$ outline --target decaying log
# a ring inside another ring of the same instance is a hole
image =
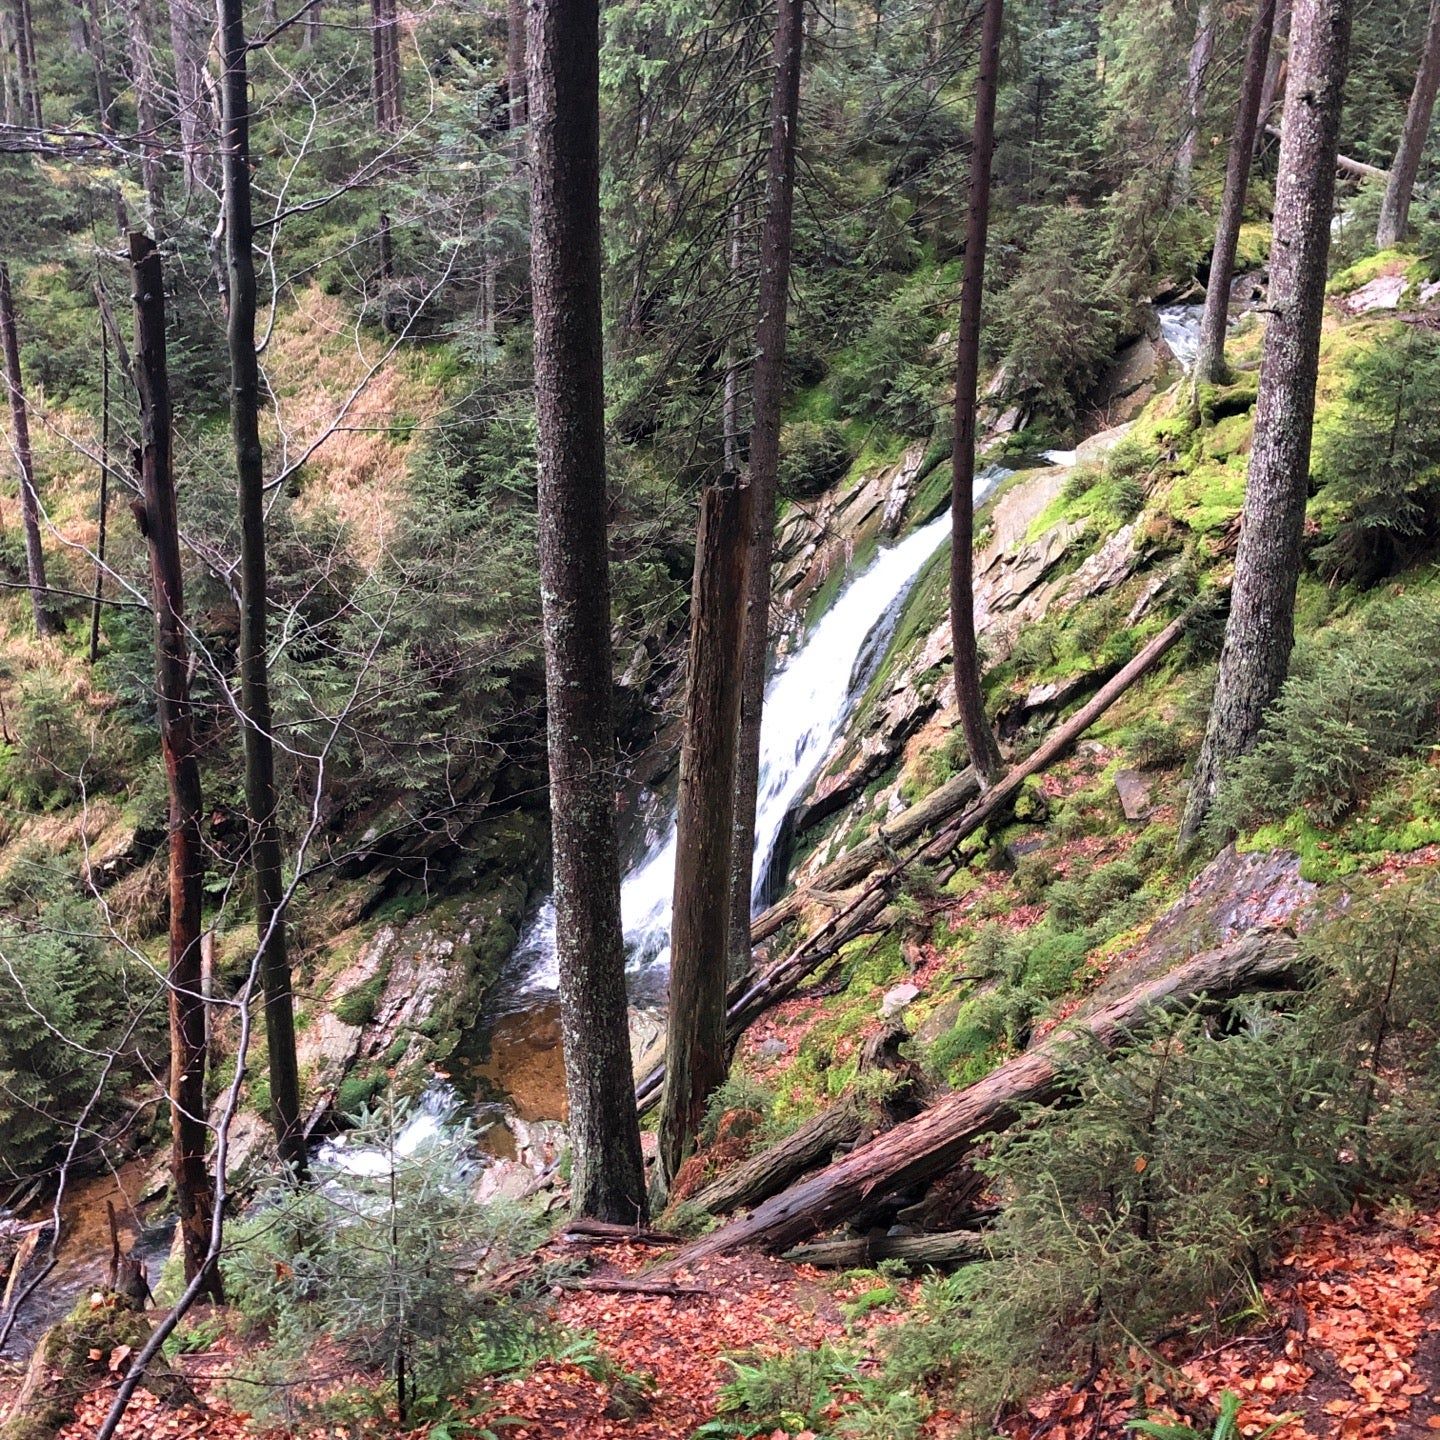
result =
[[[885,915],[896,882],[912,864],[943,862],[960,842],[1007,808],[1027,780],[1055,762],[1135,682],[1149,672],[1180,639],[1191,620],[1193,609],[1188,609],[1155,637],[1023,763],[984,793],[936,837],[917,846],[876,873],[851,904],[835,913],[785,956],[758,976],[731,988],[726,1030],[732,1046],[757,1015],[791,994],[828,959],[850,941],[875,928]],[[636,1085],[636,1102],[642,1114],[654,1105],[664,1080],[663,1061]]]
[[[628,1243],[661,1247],[673,1246],[680,1243],[680,1237],[651,1229],[585,1218],[574,1218],[561,1229],[560,1237],[566,1241]]]
[[[1002,1064],[990,1074],[763,1203],[752,1212],[695,1241],[653,1274],[665,1276],[709,1256],[749,1246],[781,1251],[851,1215],[875,1190],[903,1188],[929,1180],[959,1163],[980,1137],[1012,1123],[1026,1103],[1052,1099],[1067,1086],[1063,1071],[1079,1037],[1086,1036],[1105,1049],[1114,1049],[1153,1013],[1203,996],[1224,997],[1274,984],[1293,976],[1298,950],[1292,938],[1276,931],[1254,931],[1228,944],[1200,954],[1166,974],[1150,979],[1111,1003],[1076,1018],[1041,1045]]]
[[[880,825],[876,837],[865,841],[821,869],[806,885],[802,886],[772,905],[752,922],[752,944],[768,938],[814,903],[831,903],[849,898],[839,894],[863,879],[893,856],[895,851],[963,809],[978,794],[979,784],[972,769],[966,769],[914,804]]]
[[[685,1201],[686,1207],[716,1215],[755,1204],[785,1188],[798,1177],[829,1160],[835,1150],[860,1138],[865,1124],[860,1107],[848,1099],[822,1112],[783,1140],[729,1170]]]
[[[912,1115],[917,1107],[914,1098],[923,1085],[919,1066],[899,1054],[899,1045],[910,1037],[902,1021],[893,1019],[865,1041],[856,1073],[890,1072],[897,1083],[883,1102],[869,1107],[850,1095],[816,1116],[783,1139],[732,1168],[682,1202],[686,1208],[717,1215],[756,1204],[779,1191],[810,1170],[829,1162],[837,1150],[853,1145],[878,1128],[886,1128]]]
[[[792,1262],[809,1264],[821,1268],[851,1269],[884,1260],[898,1260],[913,1268],[946,1268],[983,1259],[987,1251],[982,1237],[974,1230],[904,1236],[874,1236],[816,1242],[787,1250],[782,1258]]]

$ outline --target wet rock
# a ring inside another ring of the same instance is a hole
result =
[[[914,444],[906,451],[891,480],[889,494],[884,503],[880,525],[881,532],[889,537],[896,534],[903,520],[908,503],[926,453],[925,444]]]
[[[788,1048],[785,1042],[776,1037],[768,1037],[756,1047],[755,1053],[758,1058],[766,1060],[775,1060],[787,1054]]]
[[[1361,315],[1381,310],[1396,310],[1409,284],[1408,278],[1402,274],[1380,276],[1345,296],[1340,303],[1351,315]]]
[[[921,993],[919,987],[907,982],[895,986],[885,993],[882,999],[879,1012],[882,1018],[890,1018],[898,1014],[914,1001]]]
[[[1105,1004],[1111,998],[1203,951],[1225,944],[1252,930],[1299,928],[1305,924],[1317,897],[1317,886],[1301,878],[1299,857],[1292,852],[1279,850],[1239,854],[1232,845],[1223,850],[1193,881],[1184,895],[1157,919],[1126,961],[1118,963],[1084,1008]]]

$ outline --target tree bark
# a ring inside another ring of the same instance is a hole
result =
[[[108,59],[103,20],[98,0],[76,0],[84,38],[84,48],[91,61],[93,82],[95,89],[98,122],[101,130],[108,133],[112,130],[111,115],[113,96],[108,67]]]
[[[1202,0],[1197,17],[1197,29],[1188,62],[1184,104],[1185,108],[1185,128],[1177,154],[1174,174],[1176,199],[1181,202],[1188,200],[1190,195],[1204,109],[1207,74],[1213,55],[1217,23],[1212,0]]]
[[[33,14],[29,0],[12,0],[16,40],[16,51],[19,81],[21,115],[24,123],[38,130],[44,126],[38,64],[34,39]]]
[[[1203,995],[1219,998],[1275,984],[1294,974],[1297,950],[1292,939],[1269,932],[1252,932],[1225,946],[1201,954],[1164,975],[1144,983],[1117,1000],[1070,1023],[1039,1046],[1000,1065],[984,1079],[948,1097],[761,1204],[753,1212],[698,1239],[649,1275],[658,1280],[715,1254],[751,1246],[780,1251],[843,1220],[876,1191],[908,1188],[932,1179],[958,1165],[982,1136],[1013,1123],[1025,1105],[1054,1098],[1065,1089],[1065,1069],[1078,1037],[1085,1036],[1109,1051],[1121,1046],[1152,1015]]]
[[[616,765],[612,715],[611,616],[607,541],[599,193],[599,0],[533,0],[528,50],[532,156],[532,254],[539,475],[539,557],[546,664],[552,839],[561,1007],[573,1160],[571,1190],[573,1213],[624,1223],[641,1222],[647,1210],[628,1038],[614,800]]]
[[[371,0],[372,27],[373,99],[377,129],[384,133],[397,134],[403,122],[403,87],[400,62],[398,20],[396,0]]]
[[[760,744],[769,653],[769,619],[792,242],[796,144],[804,33],[804,0],[777,0],[764,223],[761,244],[757,326],[752,374],[753,408],[749,461],[752,507],[748,583],[744,604],[743,675],[740,686],[739,738],[734,778],[734,833],[730,863],[729,946],[735,968],[743,971],[749,964],[748,929],[754,894],[753,854],[758,798]]]
[[[961,295],[957,328],[956,384],[952,452],[950,611],[956,703],[972,767],[985,785],[999,777],[1003,767],[996,739],[986,717],[974,616],[973,566],[976,417],[982,304],[988,227],[1000,42],[1003,24],[1003,0],[985,0],[980,44]]]
[[[696,546],[684,728],[680,770],[666,1049],[669,1056],[659,1129],[661,1165],[666,1179],[672,1179],[695,1146],[710,1095],[724,1081],[728,1068],[725,1016],[729,953],[728,933],[743,630],[752,527],[751,489],[735,476],[705,488]]]
[[[140,464],[141,524],[148,546],[156,624],[157,709],[169,794],[169,955],[168,978],[171,1050],[170,1075],[172,1166],[187,1283],[205,1271],[213,1208],[213,1191],[206,1163],[208,1129],[205,1119],[205,1018],[202,987],[201,941],[204,862],[201,833],[202,794],[189,691],[189,661],[173,472],[171,405],[167,369],[165,300],[159,251],[150,236],[135,232],[128,238],[134,291],[136,347],[135,378],[140,404],[141,442]],[[219,1273],[212,1267],[204,1287],[210,1298],[221,1300]]]
[[[247,47],[241,0],[218,0],[217,13],[221,66],[223,216],[229,303],[227,338],[231,375],[230,407],[237,480],[241,590],[239,646],[240,696],[251,863],[254,885],[260,973],[264,995],[272,1122],[281,1161],[302,1176],[306,1167],[284,898],[285,892],[278,821],[268,657],[268,594],[263,457],[259,431],[261,388],[255,341],[257,297],[250,167]]]
[[[102,314],[100,328],[101,362],[101,425],[97,512],[97,537],[95,551],[95,572],[89,640],[89,662],[93,666],[98,658],[105,573],[105,559],[108,517],[108,491],[110,456],[110,376],[109,333]],[[99,282],[97,277],[96,288],[99,296]]]
[[[1268,322],[1264,339],[1255,428],[1229,614],[1214,697],[1181,828],[1181,844],[1192,843],[1209,813],[1227,765],[1254,745],[1265,713],[1286,678],[1293,641],[1294,605],[1300,567],[1340,119],[1349,53],[1352,0],[1317,0],[1296,10],[1275,205]]]
[[[207,83],[206,58],[212,37],[207,12],[199,0],[169,0],[169,16],[182,149],[184,189],[187,197],[210,183],[214,172],[213,154],[217,129],[214,110]]]
[[[157,98],[158,88],[155,69],[153,29],[148,0],[132,0],[130,12],[131,44],[142,187],[146,196],[147,222],[153,235],[158,238],[163,232],[165,213],[163,143],[160,134]]]
[[[41,637],[55,634],[59,628],[49,608],[49,597],[40,527],[40,511],[28,422],[28,409],[23,385],[17,325],[8,265],[0,261],[0,343],[3,347],[4,365],[11,417],[12,443],[17,465],[27,566],[27,575],[36,632]]]
[[[1240,93],[1217,224],[1194,377],[1196,385],[1219,383],[1225,377],[1225,344],[1228,321],[1230,293],[1274,23],[1275,0],[1258,0],[1248,39]]]
[[[693,1210],[716,1215],[756,1204],[786,1187],[790,1182],[828,1160],[838,1148],[851,1144],[860,1137],[865,1125],[859,1108],[847,1099],[820,1113],[783,1140],[729,1170],[682,1202]]]
[[[1273,36],[1262,89],[1256,136],[1254,142],[1254,153],[1258,155],[1266,136],[1285,73],[1291,12],[1291,0],[1277,0],[1273,25]]]
[[[902,1236],[880,1235],[818,1242],[793,1248],[785,1252],[783,1258],[792,1263],[835,1269],[853,1269],[872,1265],[881,1260],[899,1261],[912,1269],[947,1268],[984,1259],[988,1253],[984,1237],[976,1231],[960,1231]]]
[[[1377,228],[1377,248],[1384,250],[1399,244],[1405,235],[1415,183],[1423,156],[1440,81],[1440,0],[1432,0],[1421,57],[1399,144],[1390,171]]]

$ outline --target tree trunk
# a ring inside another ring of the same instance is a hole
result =
[[[384,133],[395,134],[400,130],[403,118],[403,94],[399,52],[399,36],[396,0],[371,0],[372,24],[373,101],[377,128]]]
[[[163,232],[165,213],[163,142],[160,132],[157,98],[158,88],[155,69],[153,30],[148,0],[133,0],[130,12],[132,58],[142,186],[146,197],[147,221],[152,234],[158,238]]]
[[[322,24],[322,4],[320,0],[316,0],[306,15],[302,33],[302,49],[308,52],[313,50],[318,42]]]
[[[94,589],[91,613],[89,659],[92,667],[98,658],[105,573],[105,558],[108,516],[108,491],[110,456],[110,377],[109,334],[102,315],[100,327],[101,363],[101,423]]]
[[[210,183],[214,172],[213,157],[217,131],[206,71],[206,58],[213,35],[207,12],[198,0],[169,0],[169,15],[182,150],[184,187],[187,197]]]
[[[1216,34],[1216,18],[1212,0],[1202,0],[1197,19],[1197,28],[1189,59],[1185,92],[1185,128],[1177,154],[1174,175],[1175,194],[1178,201],[1185,202],[1190,196],[1204,108],[1207,73],[1213,56]]]
[[[748,927],[754,891],[753,859],[763,705],[769,654],[769,619],[791,252],[796,140],[804,33],[803,0],[777,0],[764,225],[762,234],[755,353],[752,372],[753,410],[749,455],[752,502],[748,586],[744,603],[743,673],[740,689],[739,737],[734,779],[734,839],[731,847],[729,927],[738,970],[748,967]]]
[[[930,1234],[889,1236],[884,1235],[824,1241],[796,1247],[786,1251],[783,1258],[792,1263],[835,1269],[867,1268],[882,1260],[898,1261],[911,1269],[947,1268],[984,1259],[988,1253],[984,1237],[977,1232],[962,1230]]]
[[[113,101],[103,20],[98,0],[76,0],[79,18],[84,38],[84,48],[90,59],[97,106],[97,115],[100,129],[108,134],[111,130],[111,112]]]
[[[201,832],[202,795],[189,692],[189,661],[173,472],[171,406],[167,371],[165,299],[159,251],[150,236],[133,232],[129,238],[135,309],[136,358],[135,377],[140,406],[141,527],[148,544],[156,627],[157,706],[169,794],[169,988],[172,1167],[187,1283],[203,1272],[209,1247],[214,1194],[206,1164],[208,1129],[205,1118],[205,1030],[201,948],[204,859]],[[204,1287],[210,1298],[221,1300],[219,1274],[213,1268]]]
[[[1181,826],[1181,844],[1193,842],[1210,810],[1227,764],[1253,747],[1266,711],[1286,678],[1293,639],[1294,605],[1300,567],[1341,108],[1349,54],[1352,0],[1317,0],[1296,10],[1275,204],[1268,319],[1264,341],[1255,428],[1229,614],[1209,721]]]
[[[986,785],[993,782],[1003,770],[999,749],[985,713],[974,613],[973,571],[976,416],[982,304],[989,211],[999,54],[1003,19],[1003,0],[985,0],[980,44],[961,295],[957,328],[956,385],[952,450],[952,530],[950,598],[954,679],[957,707],[972,767]]]
[[[1051,1099],[1064,1091],[1066,1069],[1079,1036],[1110,1051],[1120,1046],[1153,1014],[1205,995],[1218,998],[1278,983],[1294,974],[1297,950],[1292,939],[1269,932],[1252,932],[1223,947],[1206,952],[1083,1017],[1077,1018],[1036,1048],[1003,1063],[982,1080],[955,1093],[758,1206],[749,1216],[735,1220],[692,1243],[649,1275],[658,1280],[710,1256],[753,1245],[778,1251],[842,1221],[877,1191],[910,1188],[956,1167],[982,1136],[1013,1123],[1025,1105]]]
[[[728,974],[731,861],[744,613],[753,514],[750,487],[732,476],[704,491],[696,546],[683,740],[680,770],[666,1052],[669,1057],[659,1131],[661,1170],[671,1180],[695,1146],[710,1095],[724,1081],[728,1068],[725,1009]]]
[[[1258,0],[1248,39],[1240,96],[1233,130],[1200,331],[1198,355],[1194,375],[1195,385],[1219,383],[1225,376],[1225,344],[1228,321],[1230,293],[1274,21],[1275,0]]]
[[[257,292],[255,270],[250,165],[247,48],[241,0],[217,0],[221,64],[223,209],[229,305],[227,336],[231,374],[230,406],[237,479],[241,588],[239,658],[246,790],[261,977],[264,994],[272,1120],[281,1160],[300,1176],[307,1167],[302,1123],[276,790],[268,661],[268,597],[263,460],[259,431],[260,379],[255,343]]]
[[[571,1191],[573,1213],[624,1223],[643,1221],[647,1208],[628,1038],[614,797],[616,766],[612,716],[611,615],[607,541],[599,193],[599,0],[533,0],[528,50],[532,156],[532,253],[539,476],[539,556],[546,665],[552,840],[562,1023],[573,1159]]]
[[[1266,137],[1267,130],[1272,118],[1285,73],[1291,12],[1291,0],[1277,0],[1273,25],[1273,36],[1262,89],[1254,148],[1254,153],[1258,155]]]
[[[1421,57],[1398,148],[1390,172],[1377,228],[1377,249],[1387,249],[1399,244],[1405,235],[1414,188],[1429,132],[1437,91],[1440,87],[1440,0],[1432,0]]]
[[[44,127],[38,64],[35,49],[33,19],[30,0],[13,0],[13,14],[16,36],[16,50],[19,79],[20,106],[23,123],[38,130]]]
[[[55,634],[59,628],[49,609],[48,592],[40,526],[40,512],[28,423],[28,409],[24,391],[16,319],[8,265],[0,261],[0,342],[3,346],[4,366],[10,407],[13,448],[17,463],[29,587],[36,633],[42,637]]]
[[[521,130],[528,122],[528,95],[526,47],[526,19],[525,0],[506,0],[506,52],[509,124],[512,130]]]

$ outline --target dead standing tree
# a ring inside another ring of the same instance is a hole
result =
[[[129,235],[136,336],[135,381],[141,410],[140,495],[136,516],[148,548],[156,626],[156,684],[161,743],[169,794],[169,957],[167,978],[171,1044],[170,1079],[172,1166],[187,1282],[204,1275],[203,1289],[217,1301],[221,1298],[219,1276],[209,1252],[214,1195],[205,1159],[209,1132],[205,1117],[205,1023],[201,955],[204,860],[201,835],[202,793],[189,690],[189,649],[184,616],[183,581],[174,487],[172,418],[166,349],[166,312],[160,255],[154,239],[139,232]]]
[[[48,593],[44,555],[40,530],[40,511],[29,429],[29,418],[23,383],[18,336],[12,289],[8,266],[0,261],[0,342],[3,346],[4,369],[11,416],[11,442],[17,464],[29,586],[37,635],[43,637],[56,633],[58,627],[48,607]]]

